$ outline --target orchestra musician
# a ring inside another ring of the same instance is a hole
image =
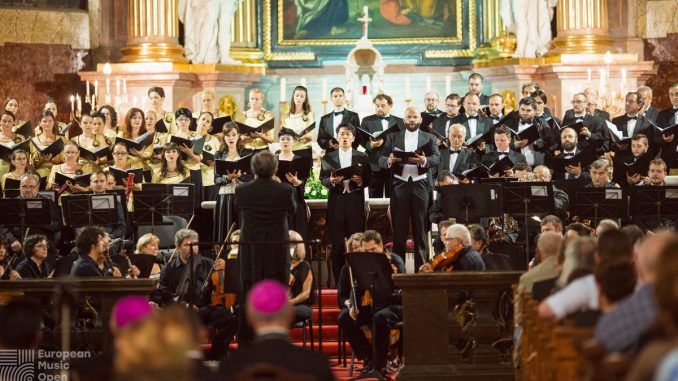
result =
[[[131,257],[131,261],[139,271],[138,278],[159,278],[161,270],[159,265],[155,260],[157,256],[159,248],[159,237],[151,233],[147,233],[138,238],[134,255]],[[136,260],[139,258],[145,258],[149,256],[152,260]]]
[[[322,183],[329,191],[327,206],[328,225],[332,244],[331,259],[333,275],[335,280],[339,279],[341,269],[344,263],[344,240],[355,233],[364,230],[365,223],[364,202],[364,188],[369,184],[371,175],[369,160],[366,154],[352,148],[355,138],[356,131],[354,126],[347,123],[341,123],[337,128],[336,134],[339,144],[339,149],[326,154],[322,159],[325,165],[321,165],[320,179]],[[349,167],[357,164],[363,167],[360,175],[355,175],[350,178],[335,175],[333,170]]]
[[[609,173],[609,162],[604,159],[598,159],[591,164],[589,171],[590,178],[591,182],[585,185],[586,188],[618,188],[619,186],[610,180]]]
[[[453,271],[482,271],[486,270],[486,266],[481,256],[472,246],[471,234],[467,227],[461,224],[453,224],[447,228],[444,240],[446,252],[442,254],[453,255],[453,260],[450,265]],[[444,268],[436,269],[429,263],[425,263],[419,269],[420,272],[428,273],[435,270],[442,271],[447,270]]]
[[[80,231],[76,238],[76,246],[78,254],[78,258],[73,264],[70,275],[74,277],[106,277],[111,276],[117,278],[123,277],[118,267],[113,264],[108,257],[108,252],[110,239],[103,228],[98,226],[87,226]]]
[[[198,245],[199,237],[196,231],[189,229],[179,229],[175,235],[175,245],[177,256],[162,269],[158,287],[164,305],[174,302],[186,303],[196,309],[203,323],[217,331],[212,341],[212,346],[207,355],[207,359],[214,360],[219,359],[227,353],[228,346],[236,331],[237,322],[235,316],[222,305],[211,305],[212,283],[207,281],[213,271],[225,270],[225,262],[222,258],[215,261],[200,254]]]
[[[24,242],[23,252],[24,257],[16,266],[16,270],[10,274],[10,280],[25,279],[43,279],[48,277],[52,271],[52,268],[46,260],[48,256],[48,249],[49,247],[46,235],[36,234],[27,237]]]
[[[252,88],[249,92],[249,108],[241,112],[236,115],[236,121],[252,127],[257,127],[265,123],[273,118],[273,114],[262,107],[264,99],[264,92],[258,88]],[[271,130],[264,132],[255,132],[250,136],[243,136],[242,141],[243,147],[255,153],[267,149],[269,144],[274,142],[274,132],[272,128]]]
[[[346,108],[346,101],[344,89],[336,87],[331,90],[331,100],[335,110],[321,117],[317,140],[320,147],[325,150],[326,154],[336,150],[339,146],[338,139],[336,135],[336,130],[339,125],[347,123],[356,126],[360,126],[360,120],[358,114]],[[353,144],[353,148],[357,148],[359,144],[356,138]]]
[[[295,322],[302,322],[312,317],[312,307],[315,302],[316,295],[314,278],[311,266],[309,262],[305,260],[306,249],[304,243],[298,243],[290,245],[291,255],[290,282],[290,303],[293,307],[294,311]],[[301,235],[293,230],[289,231],[290,240],[302,241]]]

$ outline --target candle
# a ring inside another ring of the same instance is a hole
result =
[[[322,83],[322,101],[327,101],[327,79],[325,78],[323,78]]]
[[[74,103],[75,99],[75,98],[72,94],[70,97],[71,111],[71,113],[74,113],[75,109]]]
[[[92,111],[92,112],[96,110],[96,105],[97,99],[96,101],[96,96],[92,95],[91,101],[92,109],[91,107]]]
[[[106,78],[106,96],[110,98],[110,78],[108,75]]]
[[[89,100],[90,94],[90,83],[88,79],[86,82],[86,100]]]
[[[599,84],[599,95],[603,97],[605,96],[605,85],[606,73],[605,69],[601,68],[599,70],[600,79]]]
[[[426,92],[431,91],[432,87],[431,86],[431,78],[432,77],[428,76],[426,78]]]
[[[76,109],[78,112],[79,114],[82,110],[82,100],[79,94],[76,94]]]
[[[135,94],[135,96],[133,96],[133,107],[138,107],[138,98]]]
[[[624,68],[622,68],[621,71],[621,94],[623,97],[626,93],[627,79],[627,70]]]
[[[451,77],[448,75],[446,75],[445,78],[445,96],[449,95],[451,92]]]
[[[127,83],[126,79],[123,79],[123,95],[127,96]]]
[[[286,89],[286,78],[281,78],[280,81],[280,102],[285,102],[286,100],[286,93],[285,95]]]
[[[589,67],[587,70],[587,87],[589,87],[591,86],[592,74],[592,69]]]
[[[121,94],[120,89],[120,84],[121,86],[120,79],[116,79],[116,95],[120,95]]]
[[[407,76],[405,79],[405,99],[407,100],[411,100],[410,93],[410,76]]]
[[[94,97],[97,98],[98,96],[98,80],[95,80],[94,83]]]
[[[305,77],[302,77],[300,81],[300,85],[304,87],[307,87],[307,81]]]

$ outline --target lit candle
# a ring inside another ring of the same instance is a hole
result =
[[[120,89],[120,84],[121,86],[120,79],[116,79],[116,95],[120,95],[121,94]]]
[[[286,78],[281,78],[280,81],[280,102],[285,102],[286,100]]]
[[[75,98],[72,94],[70,97],[71,111],[71,113],[74,113],[75,109],[75,104],[74,106]]]
[[[96,110],[97,101],[96,96],[93,95],[91,99],[91,103],[92,107],[91,106],[92,112]]]
[[[622,68],[621,71],[621,94],[623,97],[626,93],[627,81],[627,70],[624,68]]]
[[[123,79],[123,95],[127,96],[127,83],[126,79]]]
[[[592,69],[589,67],[587,70],[587,87],[589,87],[591,86],[592,74]]]
[[[98,96],[98,80],[95,80],[94,83],[94,97],[97,98]]]
[[[410,93],[410,76],[407,76],[405,79],[405,99],[407,100],[411,100]]]
[[[305,77],[302,77],[300,81],[300,85],[304,87],[307,87],[307,81]]]
[[[327,101],[327,79],[325,78],[323,78],[322,83],[322,101]]]
[[[82,100],[79,94],[77,94],[76,97],[76,108],[79,114],[82,110]]]
[[[106,78],[106,96],[110,98],[110,78],[108,75]]]
[[[86,99],[88,102],[90,95],[90,83],[88,79],[86,82]]]
[[[426,78],[426,92],[431,91],[432,87],[431,86],[431,78],[432,77],[428,76]]]
[[[449,95],[451,92],[451,77],[448,75],[446,75],[445,78],[445,96]]]

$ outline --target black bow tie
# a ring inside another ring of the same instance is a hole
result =
[[[532,122],[522,122],[521,121],[520,126],[525,127],[531,126],[532,124]]]
[[[334,116],[336,116],[343,115],[343,111],[339,111],[341,112],[334,112]]]
[[[477,114],[476,116],[467,116],[468,121],[469,120],[473,119],[477,120],[478,118]]]
[[[386,120],[387,122],[390,118],[391,117],[385,116],[381,116],[379,118],[382,120]]]
[[[494,121],[498,121],[502,118],[499,116],[491,116],[490,118]]]
[[[509,155],[509,152],[506,152],[498,151],[498,154],[501,155]]]
[[[573,157],[574,155],[574,153],[564,153],[564,157],[566,158]]]
[[[455,154],[459,154],[460,152],[460,150],[452,150],[451,152],[450,150],[450,155]]]
[[[638,118],[638,116],[632,116],[634,117],[628,116],[627,115],[628,120],[637,120]]]

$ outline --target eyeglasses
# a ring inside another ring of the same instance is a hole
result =
[[[458,105],[446,104],[446,107],[449,108],[459,108],[460,106]]]
[[[425,102],[429,102],[430,103],[439,101],[437,100],[439,99],[429,98],[425,98]]]
[[[582,100],[574,100],[570,103],[575,104],[583,104],[587,102],[583,100]]]

